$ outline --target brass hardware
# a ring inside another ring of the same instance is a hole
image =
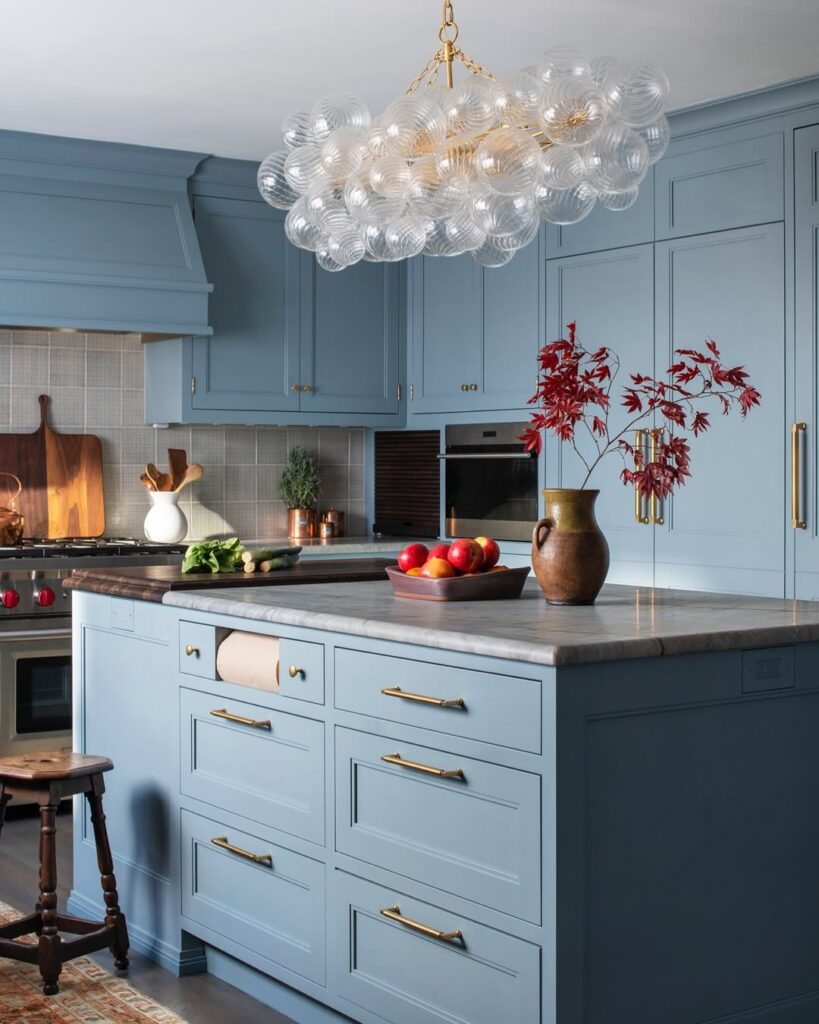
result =
[[[465,709],[466,705],[462,698],[450,699],[446,699],[403,691],[398,686],[389,688],[382,688],[381,693],[387,696],[443,708],[458,708]]]
[[[196,647],[189,644],[185,648],[185,654],[190,657],[191,656],[200,656],[200,648]]]
[[[396,387],[396,395],[397,401],[401,402],[402,392],[401,385],[399,382]]]
[[[219,848],[257,864],[264,864],[272,869],[272,854],[268,853],[264,854],[254,854],[230,843],[227,836],[213,837],[210,842]]]
[[[301,389],[299,384],[292,384],[290,387],[290,391],[293,392],[300,392]]]
[[[270,720],[257,720],[229,713],[226,708],[211,710],[210,715],[230,722],[258,729],[264,729],[269,730],[272,728]]]
[[[474,383],[469,385],[469,390],[474,392],[478,390],[478,385]]]
[[[191,395],[195,395],[197,386],[196,381],[196,377],[192,375],[191,380]]]
[[[465,392],[469,390],[469,385],[467,384],[461,384],[461,389],[464,393]]]
[[[381,755],[380,759],[385,762],[394,765],[434,776],[440,778],[466,780],[462,769],[447,770],[403,759],[399,753],[393,754]]]
[[[290,665],[288,669],[288,674],[291,678],[295,679],[297,677],[306,678],[306,674],[304,669],[296,666],[297,665]]]
[[[807,430],[807,424],[803,422],[796,422],[791,425],[791,524],[793,529],[807,529],[807,522],[800,518],[801,509],[800,490],[800,464],[801,460],[800,447],[800,434]]]
[[[403,916],[400,912],[400,907],[396,905],[391,907],[384,908],[379,911],[380,915],[428,937],[447,943],[458,942],[463,943],[463,936],[461,930],[456,930],[449,932],[438,930],[425,925]]]
[[[659,512],[659,500],[656,495],[652,495],[650,501],[650,516],[652,525],[664,525],[664,518]],[[649,430],[650,438],[650,461],[654,462],[656,458],[658,437],[662,436],[664,432],[663,428]]]
[[[414,401],[414,385],[410,383],[409,388],[409,401]]]
[[[304,385],[301,389],[303,393],[311,393],[313,389],[310,385]]]
[[[643,498],[636,484],[634,485],[635,505],[634,509],[635,519],[638,524],[645,525],[649,523],[649,518],[645,515],[643,507]],[[646,431],[642,429],[635,430],[635,450],[640,452],[644,459],[644,438]],[[639,468],[636,458],[635,460],[635,468]]]

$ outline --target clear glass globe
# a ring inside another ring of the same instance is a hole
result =
[[[541,185],[535,186],[535,202],[540,215],[549,222],[564,225],[578,222],[590,213],[596,202],[597,192],[588,182],[583,182],[570,189],[557,190]]]
[[[551,87],[557,83],[568,78],[591,78],[591,67],[589,62],[583,54],[571,47],[556,47],[544,52],[537,66],[538,75],[542,84]]]
[[[316,145],[308,144],[294,149],[289,152],[284,165],[284,173],[287,180],[295,192],[304,195],[313,182],[324,178],[325,174],[320,148]]]
[[[649,165],[649,155],[646,143],[634,130],[623,124],[610,121],[583,152],[587,179],[598,191],[613,192],[624,191],[640,184],[647,172]]]
[[[539,173],[537,181],[551,188],[559,189],[570,188],[580,183],[584,178],[586,171],[583,155],[583,147],[574,147],[558,145],[553,145],[546,148],[542,154]]]
[[[361,229],[357,226],[350,226],[342,230],[330,234],[327,247],[329,255],[339,265],[348,266],[360,261],[365,253],[365,243]]]
[[[549,89],[541,109],[541,122],[544,133],[549,140],[557,144],[568,145],[582,145],[592,140],[602,127],[606,117],[606,107],[603,94],[588,77],[574,77],[561,79]]]
[[[371,186],[369,169],[364,168],[349,177],[344,185],[343,197],[346,208],[353,219],[361,224],[380,224],[384,225],[400,216],[404,210],[407,202],[402,198],[389,198],[378,194]]]
[[[351,222],[350,215],[344,202],[343,190],[341,186],[325,180],[320,180],[311,184],[305,196],[305,206],[309,217],[322,233],[328,236],[349,226]]]
[[[603,89],[610,114],[635,128],[653,123],[664,113],[670,98],[670,88],[668,80],[663,72],[650,63],[643,62],[633,65],[619,63],[608,72],[603,84]]]
[[[329,272],[337,272],[345,269],[344,265],[337,263],[330,255],[328,249],[321,249],[316,254],[316,262],[321,268]]]
[[[339,180],[345,178],[359,167],[369,156],[369,147],[366,129],[344,127],[334,130],[321,147],[321,159],[326,175],[333,180]]]
[[[635,187],[619,192],[598,192],[598,202],[605,208],[615,211],[622,211],[632,206],[636,201],[639,195],[639,187]]]
[[[605,82],[618,66],[624,66],[624,62],[615,57],[609,56],[601,56],[591,61],[591,72],[590,76],[595,85],[603,91]]]
[[[475,138],[469,135],[455,135],[444,142],[435,153],[435,169],[441,182],[456,188],[468,188],[474,181],[477,174],[475,158],[479,143]]]
[[[670,139],[670,125],[664,114],[651,124],[634,129],[646,143],[648,150],[650,164],[656,163],[665,153],[668,147]]]
[[[497,87],[488,79],[473,74],[454,88],[444,110],[448,131],[457,134],[474,134],[489,130],[497,123]]]
[[[422,252],[426,242],[427,233],[426,222],[419,218],[409,215],[400,218],[387,226],[385,234],[385,242],[387,250],[391,255],[391,259],[400,260],[410,258]]]
[[[510,262],[517,250],[513,249],[501,249],[497,247],[493,238],[489,235],[480,247],[472,252],[473,259],[483,267],[492,268],[496,268],[504,265]]]
[[[517,231],[503,234],[494,234],[489,236],[498,249],[516,251],[530,244],[537,235],[540,227],[541,220],[537,213],[534,213],[527,223]]]
[[[417,157],[432,153],[443,141],[446,136],[446,121],[442,111],[437,103],[422,94],[413,94],[394,100],[386,109],[382,117],[382,121],[385,133],[387,151],[396,156]]]
[[[464,206],[468,197],[468,191],[442,183],[437,173],[436,162],[433,157],[427,157],[415,162],[412,167],[409,195],[409,206],[414,213],[422,217],[437,220]]]
[[[370,261],[390,261],[392,257],[392,251],[388,245],[386,237],[388,225],[384,224],[363,225],[363,235],[366,251],[364,259],[369,257]]]
[[[303,249],[313,251],[323,247],[326,237],[311,216],[308,210],[305,197],[298,198],[286,216],[284,224],[285,235],[292,244]]]
[[[460,252],[470,251],[479,247],[486,238],[486,234],[471,217],[467,207],[453,213],[445,222],[445,230],[448,237]]]
[[[386,132],[382,122],[381,117],[373,120],[368,129],[368,139],[371,159],[376,160],[380,159],[388,155],[386,140]]]
[[[478,177],[497,192],[508,195],[520,193],[533,186],[540,164],[541,151],[537,142],[526,132],[518,128],[502,127],[493,131],[480,143],[476,155],[476,165]]]
[[[356,97],[345,93],[338,92],[324,95],[315,103],[310,112],[310,127],[316,141],[320,143],[326,140],[334,130],[343,127],[356,127],[366,129],[371,121],[370,111],[364,103]]]
[[[385,156],[376,162],[370,169],[370,184],[374,191],[380,195],[390,199],[397,199],[406,200],[409,195],[411,176],[410,166],[405,159],[393,156]]]
[[[502,195],[485,186],[477,186],[470,195],[469,206],[469,214],[478,227],[486,233],[492,235],[511,234],[524,228],[536,214],[534,199],[529,193],[517,195]]]
[[[312,132],[310,114],[305,111],[297,111],[288,115],[282,123],[281,132],[285,146],[289,149],[293,149],[299,146],[316,143]]]
[[[257,186],[261,195],[268,204],[278,209],[289,209],[297,199],[298,195],[287,179],[285,173],[285,164],[289,151],[283,150],[272,153],[261,162],[257,174]]]
[[[538,124],[539,112],[543,96],[541,84],[536,76],[524,70],[520,70],[504,77],[499,80],[495,98],[495,108],[498,121],[503,124],[515,127],[524,127]]]
[[[440,256],[455,256],[464,251],[459,246],[456,240],[450,237],[447,231],[449,219],[445,217],[433,221],[428,231],[424,247],[422,251],[425,255]]]

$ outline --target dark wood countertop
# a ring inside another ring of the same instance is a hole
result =
[[[165,594],[171,591],[245,587],[268,587],[294,584],[333,583],[386,580],[385,567],[395,562],[385,558],[340,558],[328,559],[302,560],[292,567],[267,573],[259,572],[251,574],[240,572],[212,574],[182,574],[180,566],[151,566],[116,568],[91,568],[77,569],[63,581],[64,588],[160,603]]]

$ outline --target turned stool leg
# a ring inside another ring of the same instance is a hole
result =
[[[62,969],[61,940],[56,921],[57,899],[56,824],[57,805],[52,803],[40,804],[41,827],[40,858],[40,897],[38,905],[40,914],[39,949],[39,967],[43,982],[43,991],[45,995],[55,995],[59,991],[58,980]]]
[[[115,926],[114,938],[110,947],[117,968],[125,971],[128,967],[128,954],[129,943],[125,918],[119,907],[113,864],[102,801],[103,783],[101,774],[93,778],[93,790],[86,793],[90,808],[94,832],[106,912],[105,923]]]
[[[11,799],[10,795],[6,794],[4,788],[0,785],[0,831],[1,833],[5,820],[6,806]]]

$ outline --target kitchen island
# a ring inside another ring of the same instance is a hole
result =
[[[121,899],[136,947],[179,973],[208,969],[304,1024],[350,1019],[368,1024],[702,1024],[816,1024],[819,1008],[819,604],[607,586],[592,608],[554,608],[528,583],[521,600],[443,605],[395,600],[387,581],[169,592],[161,604],[74,590],[76,747],[114,759],[106,803]],[[238,631],[271,638],[282,669],[268,690],[224,681],[216,670],[219,644]],[[87,819],[76,810],[73,910],[98,913],[98,881]]]

